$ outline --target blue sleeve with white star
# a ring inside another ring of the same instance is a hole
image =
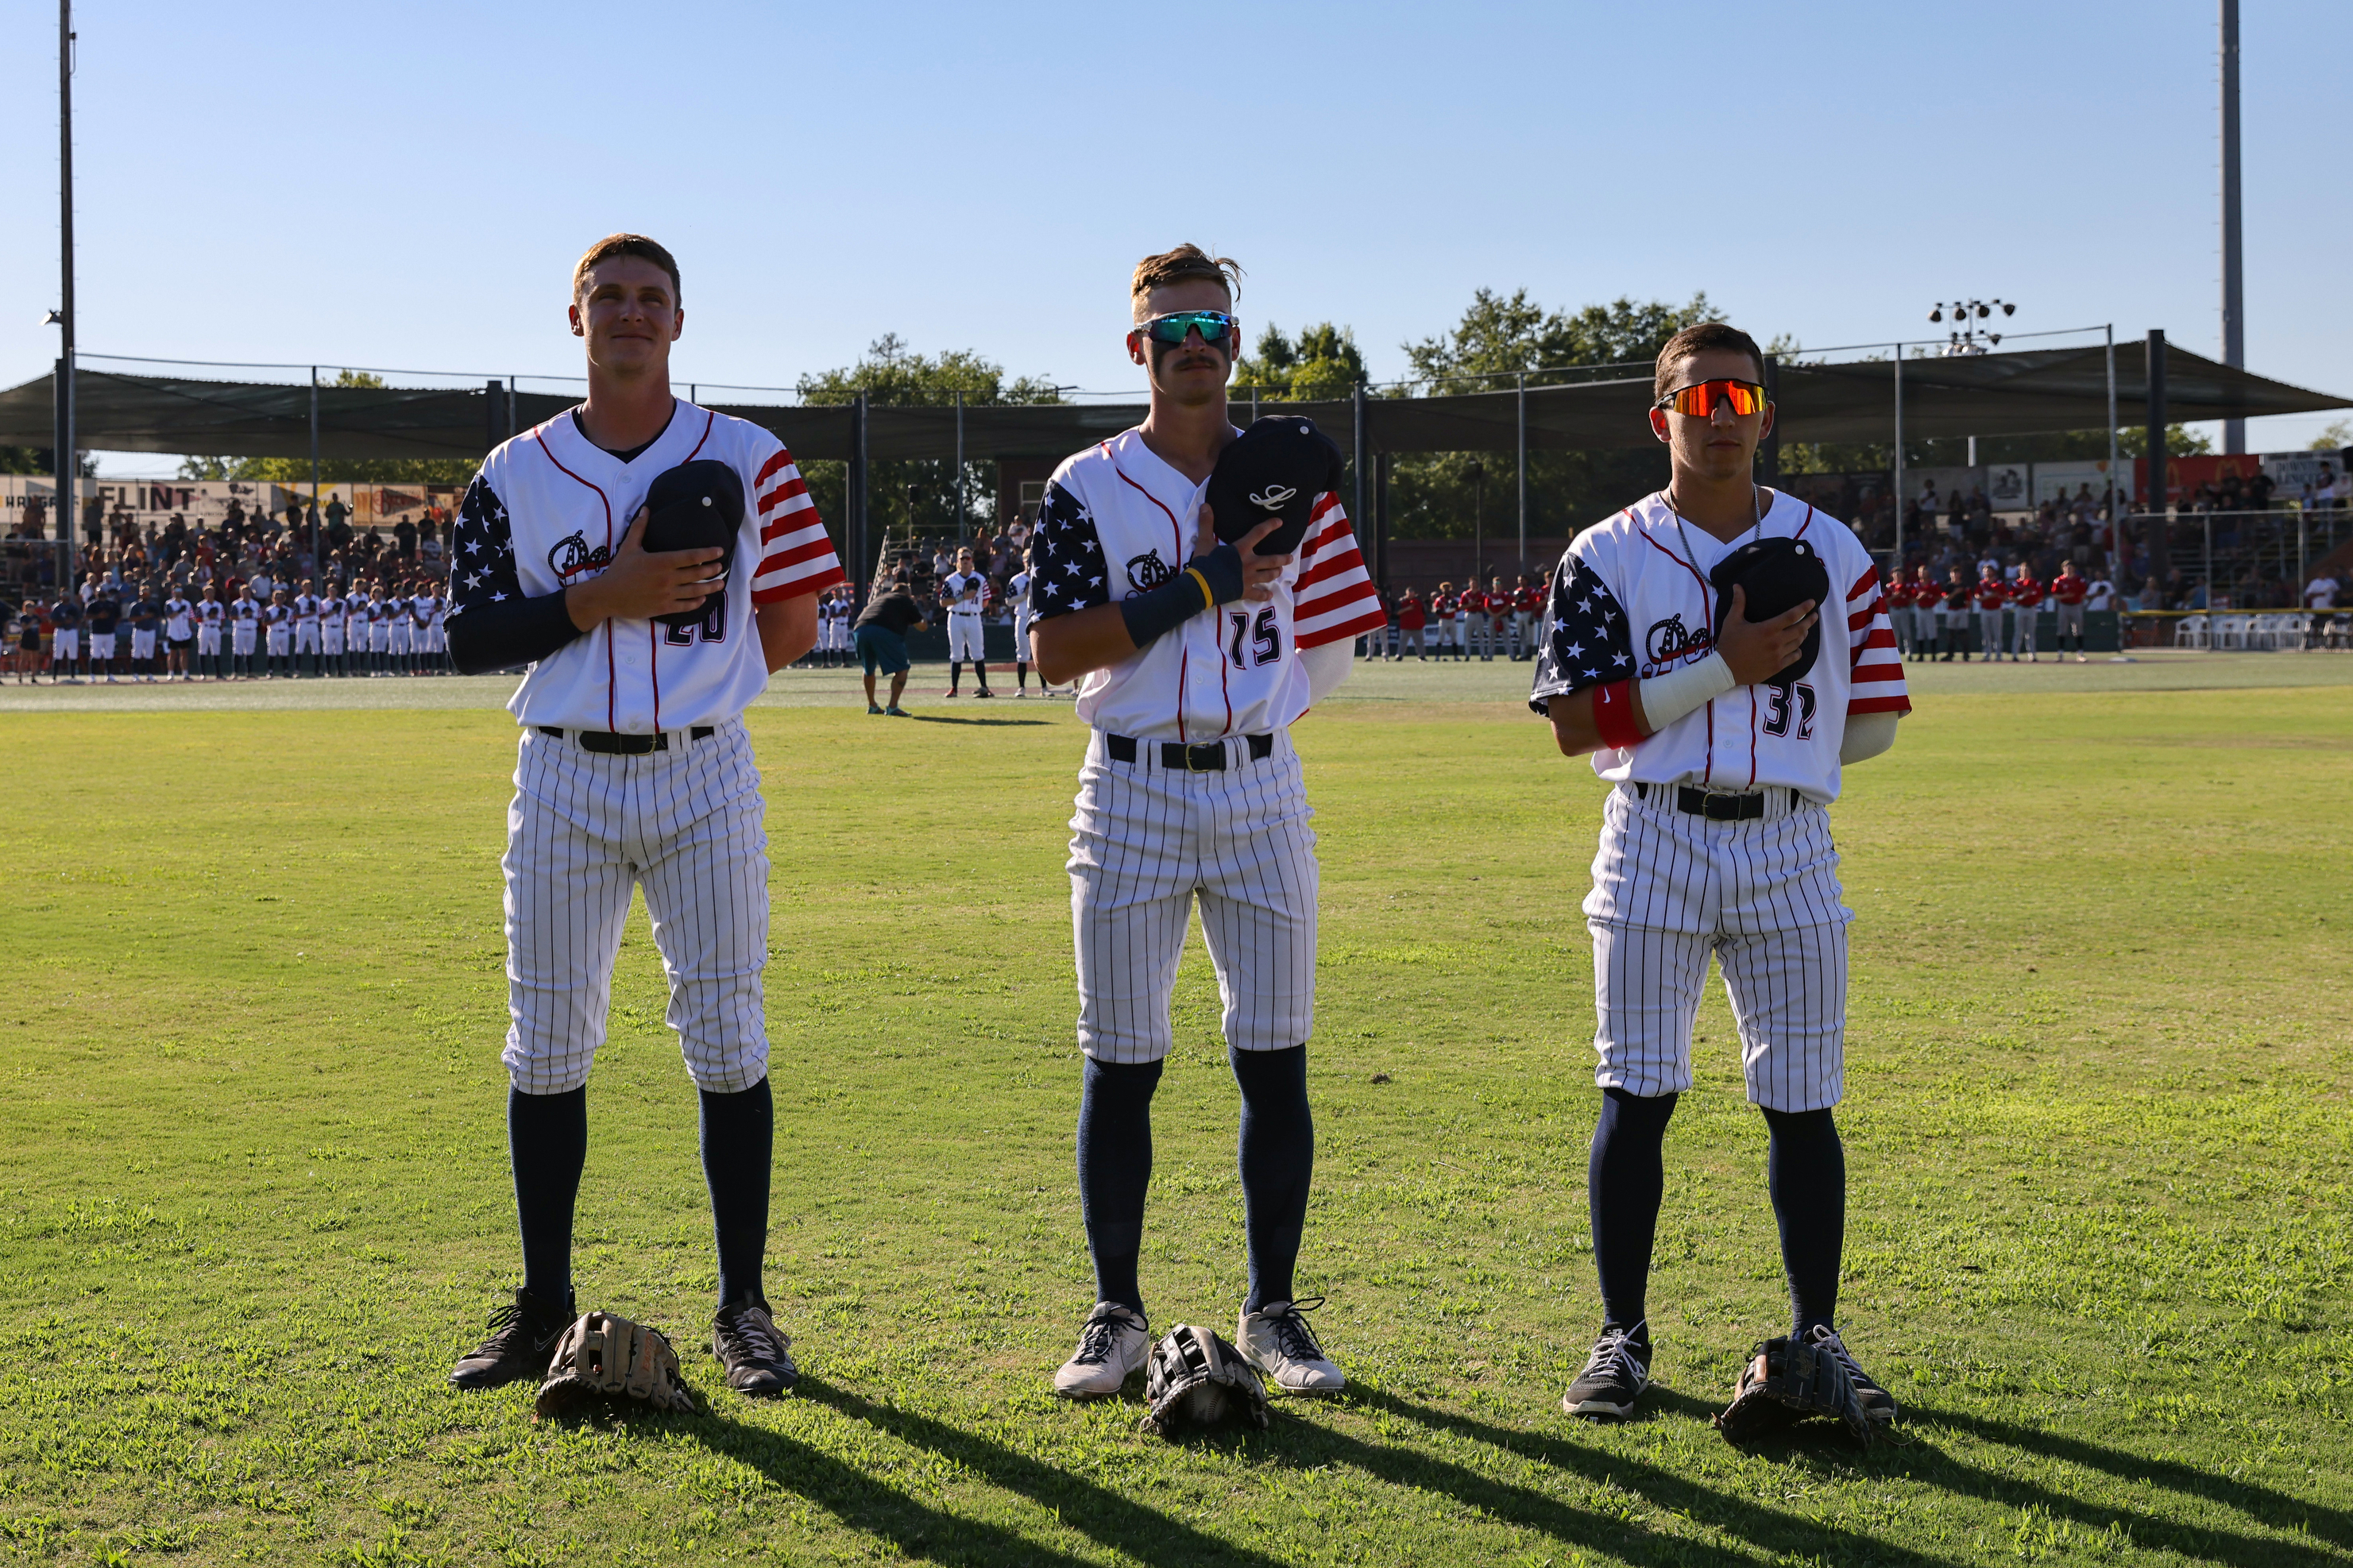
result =
[[[1032,620],[1041,620],[1112,602],[1096,523],[1083,504],[1060,483],[1050,483],[1038,518],[1036,559],[1029,593]]]
[[[1630,678],[1635,672],[1628,618],[1612,593],[1595,569],[1571,552],[1566,552],[1554,574],[1549,598],[1547,634],[1540,645],[1529,705],[1538,716],[1547,715],[1547,699]]]
[[[527,665],[547,657],[582,635],[566,608],[564,591],[536,597],[524,596],[518,578],[508,512],[484,475],[478,473],[466,493],[450,531],[452,602],[445,626],[452,662],[460,673],[473,674]]]

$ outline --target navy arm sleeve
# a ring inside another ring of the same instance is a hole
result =
[[[564,592],[529,598],[522,594],[516,569],[509,515],[484,476],[478,474],[467,491],[450,531],[452,602],[446,626],[450,660],[461,674],[480,674],[533,662],[552,655],[582,634],[568,614]]]

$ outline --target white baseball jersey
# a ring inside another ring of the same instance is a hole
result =
[[[1088,673],[1080,685],[1076,714],[1098,730],[1144,739],[1196,741],[1282,731],[1308,709],[1310,682],[1299,651],[1362,634],[1386,622],[1345,511],[1330,492],[1316,500],[1306,537],[1267,602],[1238,601],[1193,616],[1120,664]],[[1133,428],[1063,461],[1050,482],[1039,513],[1038,558],[1030,600],[1033,622],[1118,600],[1167,583],[1191,557],[1207,485],[1195,483],[1151,451]]]
[[[977,572],[968,573],[952,573],[943,581],[942,595],[952,614],[979,615],[984,608],[987,579]]]
[[[2114,584],[2105,578],[2094,580],[2087,591],[2086,608],[2093,611],[2105,611],[2112,608],[2116,595]]]
[[[173,640],[185,641],[192,634],[194,606],[185,599],[175,595],[165,603],[164,607],[167,618],[166,634]]]
[[[1910,711],[1904,673],[1875,564],[1849,528],[1804,502],[1778,493],[1758,524],[1729,544],[1678,519],[1662,492],[1578,534],[1553,575],[1549,633],[1539,656],[1530,702],[1541,715],[1549,698],[1621,679],[1651,678],[1709,656],[1716,594],[1707,574],[1739,545],[1760,536],[1801,539],[1819,550],[1831,579],[1832,603],[1822,606],[1820,650],[1805,677],[1787,685],[1736,687],[1630,749],[1601,748],[1592,756],[1595,772],[1610,782],[1697,785],[1721,791],[1794,788],[1819,804],[1837,798],[1843,726],[1849,714]]]
[[[734,547],[730,583],[712,598],[702,621],[679,627],[645,620],[609,620],[530,667],[508,705],[522,725],[650,733],[732,719],[766,686],[767,671],[753,618],[754,605],[817,592],[845,580],[840,564],[790,455],[773,433],[678,399],[670,422],[658,439],[628,463],[587,440],[568,411],[494,449],[470,485],[452,527],[454,618],[477,605],[550,594],[602,572],[657,476],[691,458],[729,462],[742,479],[748,505]]]
[[[343,603],[346,630],[364,641],[365,626],[370,618],[369,601],[364,594],[354,590]]]
[[[292,606],[297,626],[315,626],[320,618],[322,602],[314,595],[304,594],[296,595]]]

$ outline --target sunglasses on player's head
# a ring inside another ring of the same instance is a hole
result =
[[[1711,380],[1676,390],[1657,400],[1653,407],[1672,410],[1687,416],[1704,418],[1711,416],[1719,402],[1728,401],[1736,416],[1746,416],[1762,412],[1767,403],[1765,388],[1758,384],[1729,379]]]
[[[1229,313],[1213,310],[1177,311],[1151,319],[1136,327],[1135,331],[1163,343],[1181,344],[1191,331],[1198,331],[1205,343],[1215,344],[1223,342],[1229,332],[1239,329],[1239,319]]]

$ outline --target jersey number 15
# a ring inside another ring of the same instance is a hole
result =
[[[1270,606],[1259,610],[1254,622],[1247,612],[1236,612],[1229,615],[1232,630],[1229,649],[1231,663],[1238,669],[1269,665],[1279,660],[1282,655],[1279,628],[1274,609]],[[1246,657],[1245,639],[1249,644]]]

